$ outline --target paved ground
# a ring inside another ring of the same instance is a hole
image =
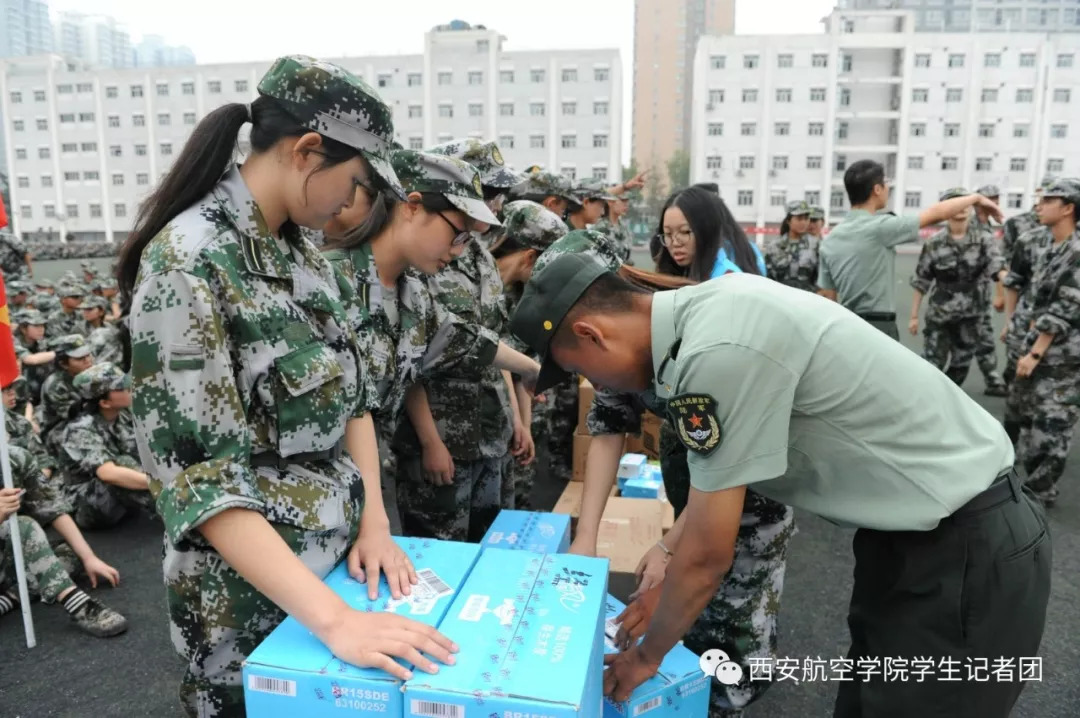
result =
[[[129,617],[131,628],[126,635],[106,642],[86,637],[72,629],[60,607],[34,605],[39,646],[28,652],[22,641],[22,629],[18,614],[0,618],[0,716],[42,717],[47,716],[152,716],[166,718],[180,715],[174,695],[182,669],[172,650],[165,617],[160,570],[160,530],[148,521],[137,521],[110,532],[93,533],[88,537],[101,556],[118,567],[123,577],[121,587],[96,591],[103,599]],[[791,547],[781,614],[780,655],[793,658],[842,656],[847,648],[846,610],[851,578],[850,534],[813,517],[798,516],[800,530]],[[1054,545],[1053,594],[1042,648],[1043,680],[1027,686],[1013,715],[1017,718],[1076,718],[1080,713],[1080,612],[1075,608],[1080,580],[1080,456],[1073,452],[1061,501],[1051,514]],[[749,718],[830,716],[836,686],[823,682],[799,684],[785,682],[776,684],[748,714]],[[981,376],[971,376],[966,389],[995,415],[1001,415],[1002,400],[983,398]],[[548,482],[536,489],[539,505],[552,506],[561,488]],[[898,275],[905,283],[915,259],[904,255],[898,262]],[[613,593],[625,595],[626,585],[614,582]],[[902,306],[911,295],[901,289]]]

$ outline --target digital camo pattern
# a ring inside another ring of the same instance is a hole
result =
[[[47,451],[39,436],[35,431],[32,423],[18,412],[5,410],[5,426],[8,439],[11,445],[22,448],[30,453],[39,468],[51,470],[57,468],[57,462],[51,453]]]
[[[506,204],[503,209],[503,232],[508,238],[523,248],[542,252],[570,231],[565,222],[557,215],[538,203],[528,200],[518,200]]]
[[[452,485],[435,486],[423,477],[423,461],[415,456],[401,457],[403,519],[405,535],[475,543],[481,541],[502,507],[501,496],[503,478],[504,456],[467,461],[455,462]]]
[[[80,312],[76,310],[70,311],[61,308],[52,312],[47,318],[46,331],[46,337],[51,338],[77,334],[84,336],[88,334],[88,327]]]
[[[18,446],[9,446],[9,454],[14,488],[23,488],[27,492],[23,495],[20,512],[29,516],[46,528],[62,515],[71,513],[72,508],[70,503],[63,494],[60,483],[54,480],[47,479],[31,453]]]
[[[74,386],[84,401],[107,398],[111,392],[130,389],[130,380],[121,369],[111,362],[102,362],[94,365],[85,370],[75,377],[73,381]],[[128,416],[125,412],[122,416]]]
[[[60,308],[60,303],[58,298],[54,295],[42,292],[33,295],[27,300],[27,305],[36,309],[46,315],[48,315]]]
[[[807,234],[797,238],[787,234],[774,239],[770,239],[765,242],[763,252],[768,277],[785,285],[811,292],[817,292],[816,280],[818,271],[818,249],[816,239]]]
[[[435,193],[441,195],[455,207],[473,219],[491,225],[499,225],[498,219],[485,204],[480,176],[474,167],[463,161],[452,157],[411,150],[396,150],[391,155],[391,162],[406,192]]]
[[[353,325],[356,304],[320,252],[296,234],[273,237],[236,167],[230,170],[212,192],[172,221],[144,249],[130,315],[134,419],[139,455],[165,528],[164,572],[175,647],[188,664],[181,691],[187,711],[207,717],[241,711],[240,661],[281,621],[282,613],[227,566],[195,529],[210,517],[233,507],[261,512],[307,566],[321,576],[343,555],[356,531],[363,502],[359,472],[350,457],[289,461],[288,457],[331,450],[342,441],[347,420],[363,413],[365,382]],[[267,453],[284,457],[283,466],[252,466],[252,455]]]
[[[945,322],[963,319],[977,319],[984,308],[983,289],[986,280],[996,275],[1005,265],[991,235],[982,232],[972,221],[962,242],[953,240],[947,228],[937,233],[923,245],[911,283],[912,287],[927,296],[926,323]]]
[[[573,230],[562,238],[551,245],[537,260],[533,269],[534,274],[539,272],[558,257],[567,254],[583,254],[591,257],[605,266],[611,271],[617,271],[622,264],[618,250],[614,243],[608,236],[597,231],[587,230]]]
[[[1022,354],[1029,352],[1041,332],[1054,335],[1054,339],[1040,362],[1041,366],[1061,365],[1080,369],[1080,230],[1069,239],[1048,248],[1033,280],[1030,314],[1033,324],[1028,334]]]
[[[65,370],[57,369],[46,380],[42,389],[42,419],[40,423],[41,433],[47,450],[56,455],[60,455],[58,442],[69,419],[69,414],[73,406],[81,402],[81,398],[73,383],[74,378]]]
[[[95,362],[108,362],[118,365],[122,364],[124,349],[122,335],[120,329],[115,325],[107,322],[102,326],[91,330],[88,337],[88,342],[91,347]]]
[[[539,171],[528,175],[526,181],[514,187],[511,191],[511,196],[516,199],[531,199],[538,202],[549,196],[555,196],[566,200],[573,206],[577,206],[579,203],[573,191],[573,187],[570,181],[561,175],[545,171]]]
[[[1019,239],[1026,233],[1041,227],[1038,217],[1034,209],[1032,209],[1010,218],[1005,222],[1003,230],[1002,252],[1007,262],[1010,261]]]
[[[22,364],[21,375],[26,379],[28,392],[32,403],[36,405],[40,402],[43,385],[55,367],[52,362],[31,366]],[[16,355],[21,362],[26,355],[49,351],[46,341],[28,342],[20,330],[14,330],[13,332]]]
[[[493,188],[508,189],[523,182],[527,176],[514,171],[506,165],[501,152],[495,142],[486,142],[473,138],[465,138],[450,141],[427,149],[429,153],[450,156],[465,162],[477,169],[482,184]]]
[[[22,241],[11,233],[0,233],[0,271],[6,281],[30,280],[30,271],[25,262],[26,248]]]
[[[616,255],[623,264],[629,263],[632,250],[632,236],[625,223],[621,218],[613,223],[610,218],[605,217],[587,228],[607,236],[614,247]]]
[[[1003,282],[1004,286],[1018,292],[1018,298],[1015,310],[1010,322],[1006,341],[1008,358],[1014,363],[1022,354],[1032,319],[1030,307],[1034,297],[1035,280],[1053,242],[1049,229],[1042,225],[1022,235],[1017,241],[1009,261],[1009,271]]]
[[[1077,421],[1080,417],[1080,373],[1075,365],[1053,364],[1044,366],[1040,363],[1030,377],[1013,379],[1010,396],[1017,411],[1019,433],[1016,449],[1018,464],[1024,467],[1027,475],[1026,484],[1041,499],[1049,503],[1055,501],[1059,493],[1057,485],[1064,472]]]
[[[531,496],[538,469],[538,460],[534,459],[531,463],[524,465],[520,464],[515,457],[508,455],[505,462],[502,495],[502,507],[507,509],[532,510]],[[546,415],[544,411],[544,404],[534,402],[531,407],[530,433],[535,442],[546,435]],[[519,284],[504,286],[503,299],[506,316],[511,317],[522,299],[523,285]],[[539,359],[528,346],[512,333],[507,322],[501,335],[501,340],[512,348],[534,359]]]

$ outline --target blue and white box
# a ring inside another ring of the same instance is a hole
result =
[[[571,519],[570,515],[548,513],[508,510],[503,509],[498,515],[481,542],[483,549],[496,548],[541,553],[565,553],[569,550],[571,534]]]
[[[617,480],[621,494],[625,487],[626,481],[639,477],[648,465],[648,457],[643,454],[632,454],[624,454],[621,459],[617,475]]]
[[[403,709],[402,681],[379,669],[357,667],[337,659],[323,643],[295,619],[289,617],[260,644],[244,662],[243,677],[247,715],[253,718],[280,718],[336,716],[380,716],[401,717]],[[411,559],[420,579],[409,596],[397,601],[392,599],[384,576],[380,580],[378,599],[371,601],[368,597],[368,586],[349,577],[344,561],[327,576],[325,583],[355,609],[368,612],[391,612],[437,627],[482,551],[476,544],[396,537],[396,541]]]
[[[625,498],[635,498],[658,499],[665,496],[662,480],[658,478],[654,478],[650,471],[648,474],[627,480],[621,491],[621,496]]]
[[[511,716],[542,716],[546,718],[597,718],[602,714],[604,633],[608,568],[608,560],[571,555],[539,554],[498,549],[485,549],[440,626],[440,631],[460,646],[456,665],[443,667],[437,675],[417,673],[404,686],[404,718],[483,718]]]
[[[656,675],[639,686],[625,702],[617,703],[605,696],[603,718],[632,718],[646,714],[653,718],[707,718],[712,677],[702,671],[698,657],[680,642],[664,658]],[[625,605],[609,595],[606,602],[605,653],[618,653],[614,639],[619,627],[613,620],[624,610]]]

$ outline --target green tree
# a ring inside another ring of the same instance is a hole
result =
[[[690,183],[690,161],[689,154],[684,150],[677,150],[667,162],[668,175],[670,182],[670,186],[673,190],[687,187]]]

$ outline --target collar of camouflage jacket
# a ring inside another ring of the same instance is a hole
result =
[[[292,273],[288,257],[290,240],[300,243],[299,233],[286,239],[284,232],[281,238],[277,238],[271,233],[259,208],[240,174],[239,167],[234,165],[224,175],[212,192],[215,201],[225,218],[238,232],[246,268],[252,274],[279,279],[292,279]]]

